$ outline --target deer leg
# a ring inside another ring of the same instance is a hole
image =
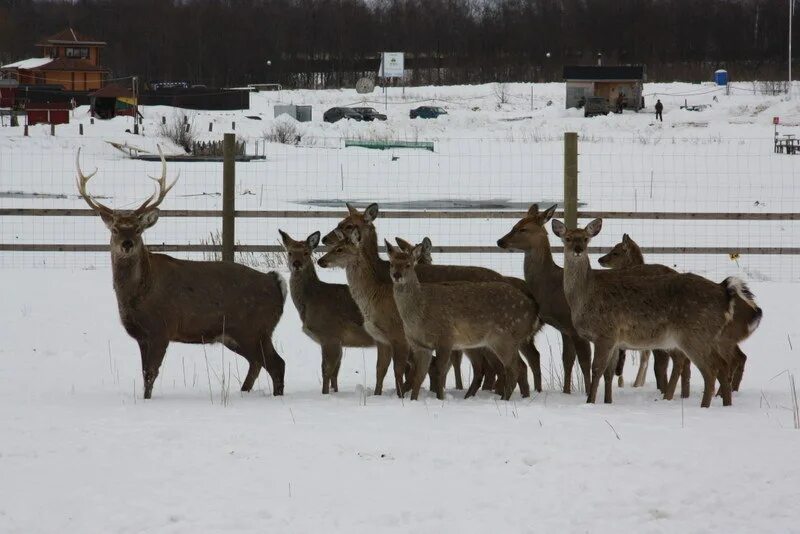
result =
[[[483,379],[482,390],[487,391],[494,391],[495,386],[497,379],[496,364],[494,354],[489,355],[485,353],[484,362],[484,375]]]
[[[263,337],[259,343],[261,359],[264,367],[271,378],[273,383],[273,396],[282,396],[284,392],[285,362],[281,356],[277,352],[274,347],[270,337]]]
[[[443,346],[436,349],[436,362],[435,366],[436,370],[436,381],[434,382],[432,391],[436,392],[437,399],[444,400],[445,396],[445,391],[446,379],[450,365],[450,358],[453,351],[451,346]]]
[[[666,392],[668,379],[667,378],[667,370],[669,365],[670,353],[662,350],[653,350],[654,368],[654,372],[657,388],[662,393]]]
[[[533,374],[534,380],[534,388],[536,392],[542,392],[542,379],[540,361],[540,354],[535,346],[533,339],[531,338],[527,339],[521,344],[519,349],[525,358]],[[527,369],[525,373],[527,376]]]
[[[241,386],[241,392],[247,392],[251,391],[254,384],[262,368],[262,364],[256,359],[251,359],[253,355],[248,355],[244,356],[248,359],[249,365],[248,372]]]
[[[567,394],[571,394],[571,381],[572,371],[576,356],[576,347],[571,336],[562,333],[562,356],[563,374],[563,393]]]
[[[335,363],[335,367],[333,370],[332,375],[330,379],[330,387],[334,392],[338,393],[338,376],[340,369],[342,361],[342,349],[341,345],[337,346],[338,352],[338,356]]]
[[[327,344],[322,346],[322,371],[323,381],[322,394],[329,394],[331,385],[334,379],[338,362],[340,362],[341,358],[342,350],[340,345],[332,344]]]
[[[626,357],[626,353],[624,350],[620,350],[619,349],[615,375],[618,377],[618,387],[624,387],[624,380],[623,376],[624,368]]]
[[[482,353],[469,351],[466,351],[467,357],[471,362],[473,375],[471,383],[465,395],[464,399],[474,396],[480,388],[485,372],[485,359]]]
[[[461,364],[463,359],[463,355],[462,351],[453,351],[451,355],[451,360],[454,372],[455,382],[455,390],[463,390],[464,388],[461,370]]]
[[[738,392],[742,379],[747,357],[738,346],[735,349],[735,356],[732,377],[732,390]]]
[[[402,399],[406,392],[405,375],[406,366],[408,365],[410,350],[407,344],[404,343],[395,345],[392,349],[392,365],[394,369],[394,384],[397,389],[397,396]],[[422,373],[423,379],[430,369],[430,360],[426,360],[424,367],[416,369],[417,373]],[[415,365],[420,363],[414,360]]]
[[[691,369],[691,363],[684,355],[683,361],[683,365],[681,373],[681,398],[689,398],[691,389],[690,385]]]
[[[517,384],[519,387],[522,398],[530,398],[530,387],[528,379],[528,367],[521,357],[517,356]]]
[[[609,404],[613,402],[613,392],[614,378],[617,365],[617,360],[619,351],[614,349],[611,353],[611,358],[604,373],[604,403]]]
[[[666,400],[673,400],[675,391],[677,387],[678,381],[682,373],[684,365],[688,365],[687,359],[683,353],[676,351],[672,351],[669,353],[672,360],[672,368],[669,379],[666,386],[663,397]]]
[[[142,363],[142,369],[144,385],[144,399],[150,399],[152,395],[152,391],[154,383],[159,373],[160,366],[163,360],[169,341],[165,340],[145,339],[147,340],[140,340],[139,344]]]
[[[376,383],[374,391],[374,395],[381,395],[383,386],[384,379],[388,371],[392,358],[393,347],[378,344],[378,354],[376,368]],[[384,350],[380,350],[382,346]]]
[[[521,359],[519,355],[518,345],[505,339],[493,342],[490,347],[499,362],[498,369],[503,381],[502,400],[509,400],[516,386],[518,377],[518,363]]]
[[[615,350],[614,342],[609,340],[602,339],[595,341],[595,350],[594,359],[592,363],[592,368],[590,388],[587,398],[587,403],[595,403],[600,381],[604,376],[610,360],[612,356],[612,351]]]
[[[716,371],[713,367],[713,365],[709,365],[705,362],[701,365],[697,365],[698,369],[699,369],[704,380],[704,390],[701,402],[701,407],[707,408],[710,407],[711,401],[714,394],[716,382]]]
[[[584,390],[588,391],[592,374],[592,350],[589,341],[579,337],[573,340],[577,357],[584,379]]]
[[[633,387],[642,387],[646,382],[646,376],[649,365],[650,354],[651,354],[649,350],[640,351],[640,359],[639,366],[636,378],[634,382]]]
[[[419,393],[426,374],[430,366],[430,362],[432,358],[432,352],[425,350],[421,350],[417,351],[414,351],[414,359],[416,363],[416,372],[412,380],[411,387],[411,400],[418,400]]]

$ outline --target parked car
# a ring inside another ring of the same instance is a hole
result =
[[[356,107],[351,109],[361,115],[363,120],[368,121],[379,120],[383,121],[387,120],[387,115],[377,112],[374,108],[368,107]]]
[[[586,98],[584,105],[584,117],[590,117],[596,115],[606,115],[610,112],[610,108],[608,102],[604,97],[594,96],[590,96]]]
[[[410,113],[410,118],[414,119],[417,118],[437,118],[441,115],[447,114],[447,111],[440,107],[432,106],[421,106],[411,110]]]
[[[333,123],[343,119],[361,121],[363,118],[361,114],[350,108],[344,107],[334,107],[326,111],[323,116],[323,120],[326,122]]]

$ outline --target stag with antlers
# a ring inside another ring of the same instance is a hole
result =
[[[143,242],[142,235],[145,230],[155,225],[159,217],[159,207],[177,179],[167,186],[166,162],[159,147],[161,158],[161,177],[152,179],[157,183],[157,191],[133,211],[114,210],[100,203],[86,191],[87,184],[97,171],[85,176],[80,169],[80,149],[76,159],[78,191],[87,204],[99,215],[111,233],[111,250],[113,282],[122,323],[128,334],[137,341],[141,355],[145,399],[149,399],[169,342],[202,344],[220,342],[249,361],[249,370],[241,386],[242,391],[250,391],[263,366],[271,377],[274,395],[283,395],[285,362],[273,347],[272,334],[282,315],[287,292],[284,280],[277,272],[263,273],[236,263],[180,260],[163,254],[151,253]]]

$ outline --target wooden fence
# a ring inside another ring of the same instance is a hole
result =
[[[235,210],[235,134],[225,134],[224,146],[225,160],[223,167],[223,210],[160,210],[160,217],[222,218],[222,244],[152,244],[147,247],[154,251],[200,253],[221,252],[224,261],[233,261],[235,252],[280,253],[284,249],[278,245],[259,245],[235,244],[235,219],[259,218],[264,219],[341,219],[345,212],[329,210],[292,210]],[[564,210],[556,212],[556,216],[564,218],[568,226],[575,227],[578,218],[588,219],[593,218],[637,220],[720,221],[800,221],[800,213],[727,213],[579,211],[577,199],[578,159],[576,133],[565,133],[564,196]],[[650,254],[767,255],[800,255],[800,247],[642,247],[643,252]],[[522,211],[431,211],[417,210],[385,211],[381,210],[381,219],[519,219],[526,214]],[[108,244],[18,243],[0,243],[0,252],[108,252]],[[90,209],[41,208],[0,208],[0,217],[93,217],[97,214]],[[496,246],[434,246],[434,251],[440,253],[502,253]],[[600,247],[589,247],[589,253],[602,253],[608,250]],[[553,247],[553,252],[563,252],[563,247]]]

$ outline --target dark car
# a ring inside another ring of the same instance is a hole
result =
[[[584,117],[590,117],[596,115],[607,115],[610,111],[610,107],[607,100],[603,97],[595,96],[589,96],[584,103]]]
[[[343,119],[349,119],[359,121],[363,119],[362,115],[350,108],[344,107],[334,107],[326,111],[323,116],[323,120],[326,122],[333,123]]]
[[[380,120],[383,121],[387,120],[387,115],[377,112],[374,108],[368,107],[353,107],[352,110],[360,114],[365,122],[366,121]]]
[[[411,110],[410,113],[410,118],[414,119],[417,118],[437,118],[441,115],[447,114],[447,111],[440,107],[432,106],[421,106]]]

